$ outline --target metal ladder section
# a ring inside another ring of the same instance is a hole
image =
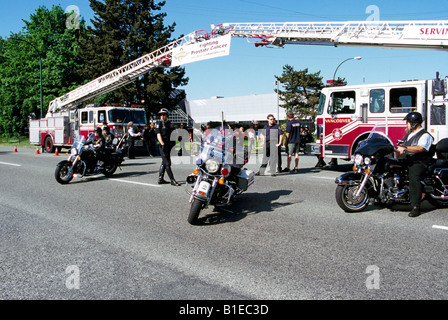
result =
[[[172,51],[175,47],[195,43],[201,40],[201,37],[198,37],[196,31],[174,41],[163,47],[143,56],[96,79],[87,83],[72,91],[62,96],[57,98],[50,102],[48,112],[52,113],[73,108],[89,99],[94,98],[117,89],[130,83],[140,76],[157,67],[165,67],[170,66],[172,57]]]
[[[257,46],[270,45],[281,47],[285,44],[299,44],[341,46],[374,46],[390,48],[398,48],[448,50],[448,20],[440,21],[359,21],[337,22],[297,22],[275,23],[226,23],[212,27],[216,33],[225,29],[225,33],[229,33],[234,37],[242,37],[250,39],[258,39]]]

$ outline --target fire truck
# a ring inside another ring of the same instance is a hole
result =
[[[402,138],[405,133],[406,125],[403,119],[408,112],[417,111],[423,114],[425,120],[424,127],[433,135],[435,142],[448,136],[446,110],[448,105],[447,84],[447,78],[441,79],[437,73],[435,79],[427,80],[411,81],[353,86],[345,86],[327,87],[322,89],[318,109],[318,114],[316,118],[317,138],[316,143],[307,146],[310,153],[334,159],[343,159],[348,160],[357,148],[360,141],[366,139],[373,127],[379,123],[384,123],[386,127],[386,133],[393,143]]]
[[[29,138],[30,144],[39,145],[45,151],[50,153],[54,152],[56,148],[61,148],[70,147],[75,138],[78,134],[86,136],[105,123],[107,123],[115,137],[121,138],[125,132],[128,122],[132,121],[135,128],[141,130],[145,126],[146,120],[145,109],[139,106],[125,107],[114,104],[106,104],[102,106],[89,105],[73,110],[67,110],[47,115],[44,119],[34,120],[30,120],[29,127]],[[134,146],[142,146],[144,142],[137,140]]]
[[[322,88],[316,121],[317,143],[307,144],[307,151],[320,157],[319,164],[326,157],[349,160],[359,143],[367,137],[374,126],[378,122],[385,123],[388,136],[394,143],[405,135],[405,126],[403,119],[408,112],[419,111],[424,117],[425,121],[423,125],[433,136],[436,141],[448,137],[447,116],[448,97],[447,92],[447,78],[440,79],[438,73],[435,79],[427,80],[352,86],[335,86]],[[328,22],[306,23],[299,22],[281,23],[243,23],[218,25],[215,29],[222,30],[235,36],[255,39],[254,46],[282,47],[286,44],[369,47],[415,49],[448,50],[448,21],[364,21],[360,22]]]

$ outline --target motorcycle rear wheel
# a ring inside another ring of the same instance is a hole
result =
[[[117,169],[117,165],[115,164],[105,164],[104,168],[103,173],[106,177],[109,177],[113,175]]]
[[[68,173],[72,164],[71,163],[67,161],[67,162],[61,164],[56,167],[55,172],[55,178],[58,183],[63,184],[68,184],[73,178],[73,170],[70,175]]]
[[[364,187],[359,196],[355,196],[359,189],[359,185],[343,185],[345,186],[338,185],[335,192],[336,201],[340,208],[347,212],[360,212],[364,210],[367,206],[369,202],[369,198],[368,193],[366,188]]]
[[[194,199],[194,200],[191,206],[189,215],[187,220],[191,225],[195,225],[198,223],[198,219],[200,212],[203,207],[203,201],[202,201],[198,199]]]

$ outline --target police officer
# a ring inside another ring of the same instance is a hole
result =
[[[105,147],[108,148],[113,148],[113,144],[114,136],[111,132],[110,129],[110,127],[106,125],[106,126],[103,127],[103,135],[105,139]]]
[[[423,121],[423,118],[421,114],[417,112],[411,112],[402,120],[406,120],[407,129],[406,127],[407,134],[403,138],[403,145],[398,147],[397,151],[402,155],[404,154],[408,160],[409,176],[409,182],[410,200],[412,209],[408,217],[416,217],[421,214],[420,209],[421,197],[423,190],[421,182],[429,160],[431,159],[430,148],[433,142],[433,138],[421,125]]]
[[[171,121],[168,121],[168,117],[169,113],[167,109],[163,108],[159,111],[160,118],[161,120],[157,122],[155,130],[159,144],[160,153],[162,157],[162,163],[159,172],[158,184],[164,184],[169,183],[164,180],[164,175],[166,171],[170,179],[171,185],[176,186],[181,186],[174,178],[173,173],[171,169],[171,163],[170,152],[173,146],[173,145],[170,139],[171,133],[174,129],[171,125]]]
[[[102,129],[99,127],[95,129],[93,138],[86,141],[85,144],[86,145],[92,144],[95,151],[95,159],[97,160],[97,164],[100,169],[104,163],[104,158],[105,144],[106,146],[104,135],[103,137]]]

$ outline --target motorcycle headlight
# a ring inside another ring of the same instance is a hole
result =
[[[78,153],[77,149],[76,148],[72,148],[71,150],[71,154],[72,156],[76,156]]]
[[[360,165],[364,162],[363,156],[359,154],[356,154],[354,160],[355,165],[359,166]]]
[[[216,173],[218,171],[219,167],[219,165],[217,161],[212,159],[210,159],[206,161],[205,166],[208,172],[211,173]]]
[[[370,165],[371,161],[372,160],[368,157],[366,157],[364,158],[364,162],[366,165]]]

